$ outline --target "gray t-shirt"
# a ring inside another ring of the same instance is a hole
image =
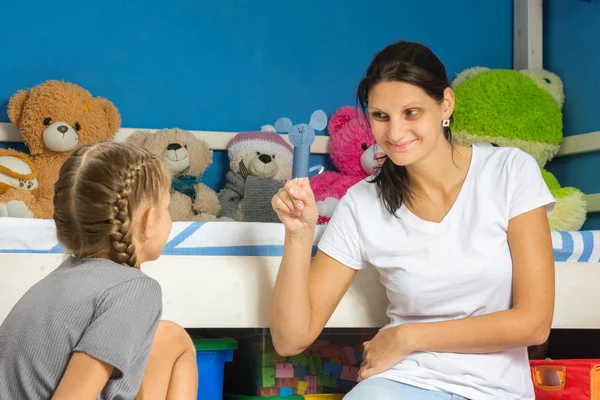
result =
[[[80,351],[111,364],[115,370],[98,399],[133,399],[138,392],[155,333],[162,314],[162,295],[159,283],[135,268],[126,267],[105,259],[74,260],[70,259],[30,288],[14,307],[0,327],[0,398],[4,400],[39,399],[50,399],[58,386],[73,352]]]

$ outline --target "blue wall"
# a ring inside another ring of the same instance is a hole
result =
[[[563,81],[565,88],[565,103],[563,111],[565,136],[596,131],[600,131],[599,107],[600,85],[600,48],[597,43],[600,36],[600,0],[544,0],[544,67],[558,74]],[[600,167],[600,152],[556,158],[548,165],[548,169],[555,174],[563,186],[575,186],[587,193],[600,193],[600,180],[598,174]],[[600,214],[589,214],[583,229],[600,229]]]
[[[252,130],[286,115],[296,122],[308,122],[312,111],[321,108],[329,115],[344,104],[354,104],[355,87],[374,53],[385,45],[400,39],[419,41],[431,46],[446,65],[451,78],[464,69],[476,65],[500,68],[512,68],[512,1],[463,0],[459,1],[425,0],[418,1],[360,0],[306,0],[298,2],[267,0],[243,1],[221,1],[147,0],[86,2],[70,0],[55,2],[33,0],[28,2],[10,2],[2,7],[4,17],[0,29],[0,121],[8,121],[5,110],[8,99],[18,89],[29,87],[48,79],[62,79],[74,82],[114,102],[122,114],[123,127],[151,128],[178,127],[186,129],[232,131]],[[226,153],[217,154],[206,181],[215,188],[219,186],[227,167]]]

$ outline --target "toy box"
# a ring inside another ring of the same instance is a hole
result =
[[[218,400],[222,399],[224,372],[225,363],[232,361],[234,351],[237,345],[236,341],[230,338],[212,338],[192,337],[196,352],[196,360],[198,368],[198,385],[197,400]]]
[[[230,392],[245,395],[265,397],[281,397],[302,396],[318,394],[343,394],[348,392],[355,386],[359,368],[362,361],[363,342],[370,339],[377,333],[377,329],[326,329],[310,347],[300,354],[290,357],[282,357],[275,351],[268,329],[258,329],[245,337],[236,337],[238,344],[238,352],[228,372],[235,377],[233,387],[228,388]]]
[[[530,363],[535,392],[536,399],[543,400],[575,399],[580,400],[594,400],[600,398],[600,359],[563,359],[553,360],[547,359],[545,360],[531,360]]]

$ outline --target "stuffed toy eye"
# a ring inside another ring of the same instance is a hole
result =
[[[44,125],[47,126],[51,125],[51,120],[52,122],[51,118],[47,117],[49,118],[45,118],[43,122]]]
[[[73,126],[74,130],[76,131],[80,131],[81,127],[79,123],[77,121]]]
[[[368,149],[368,145],[366,143],[362,143],[361,147],[362,147],[363,150],[367,150]]]

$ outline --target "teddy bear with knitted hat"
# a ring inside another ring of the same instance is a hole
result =
[[[269,127],[263,127],[261,131],[239,132],[232,140],[227,147],[230,164],[230,169],[226,176],[226,183],[218,196],[221,207],[220,217],[229,217],[237,221],[256,222],[280,222],[271,205],[271,199],[283,185],[285,181],[291,179],[293,159],[293,147]]]

